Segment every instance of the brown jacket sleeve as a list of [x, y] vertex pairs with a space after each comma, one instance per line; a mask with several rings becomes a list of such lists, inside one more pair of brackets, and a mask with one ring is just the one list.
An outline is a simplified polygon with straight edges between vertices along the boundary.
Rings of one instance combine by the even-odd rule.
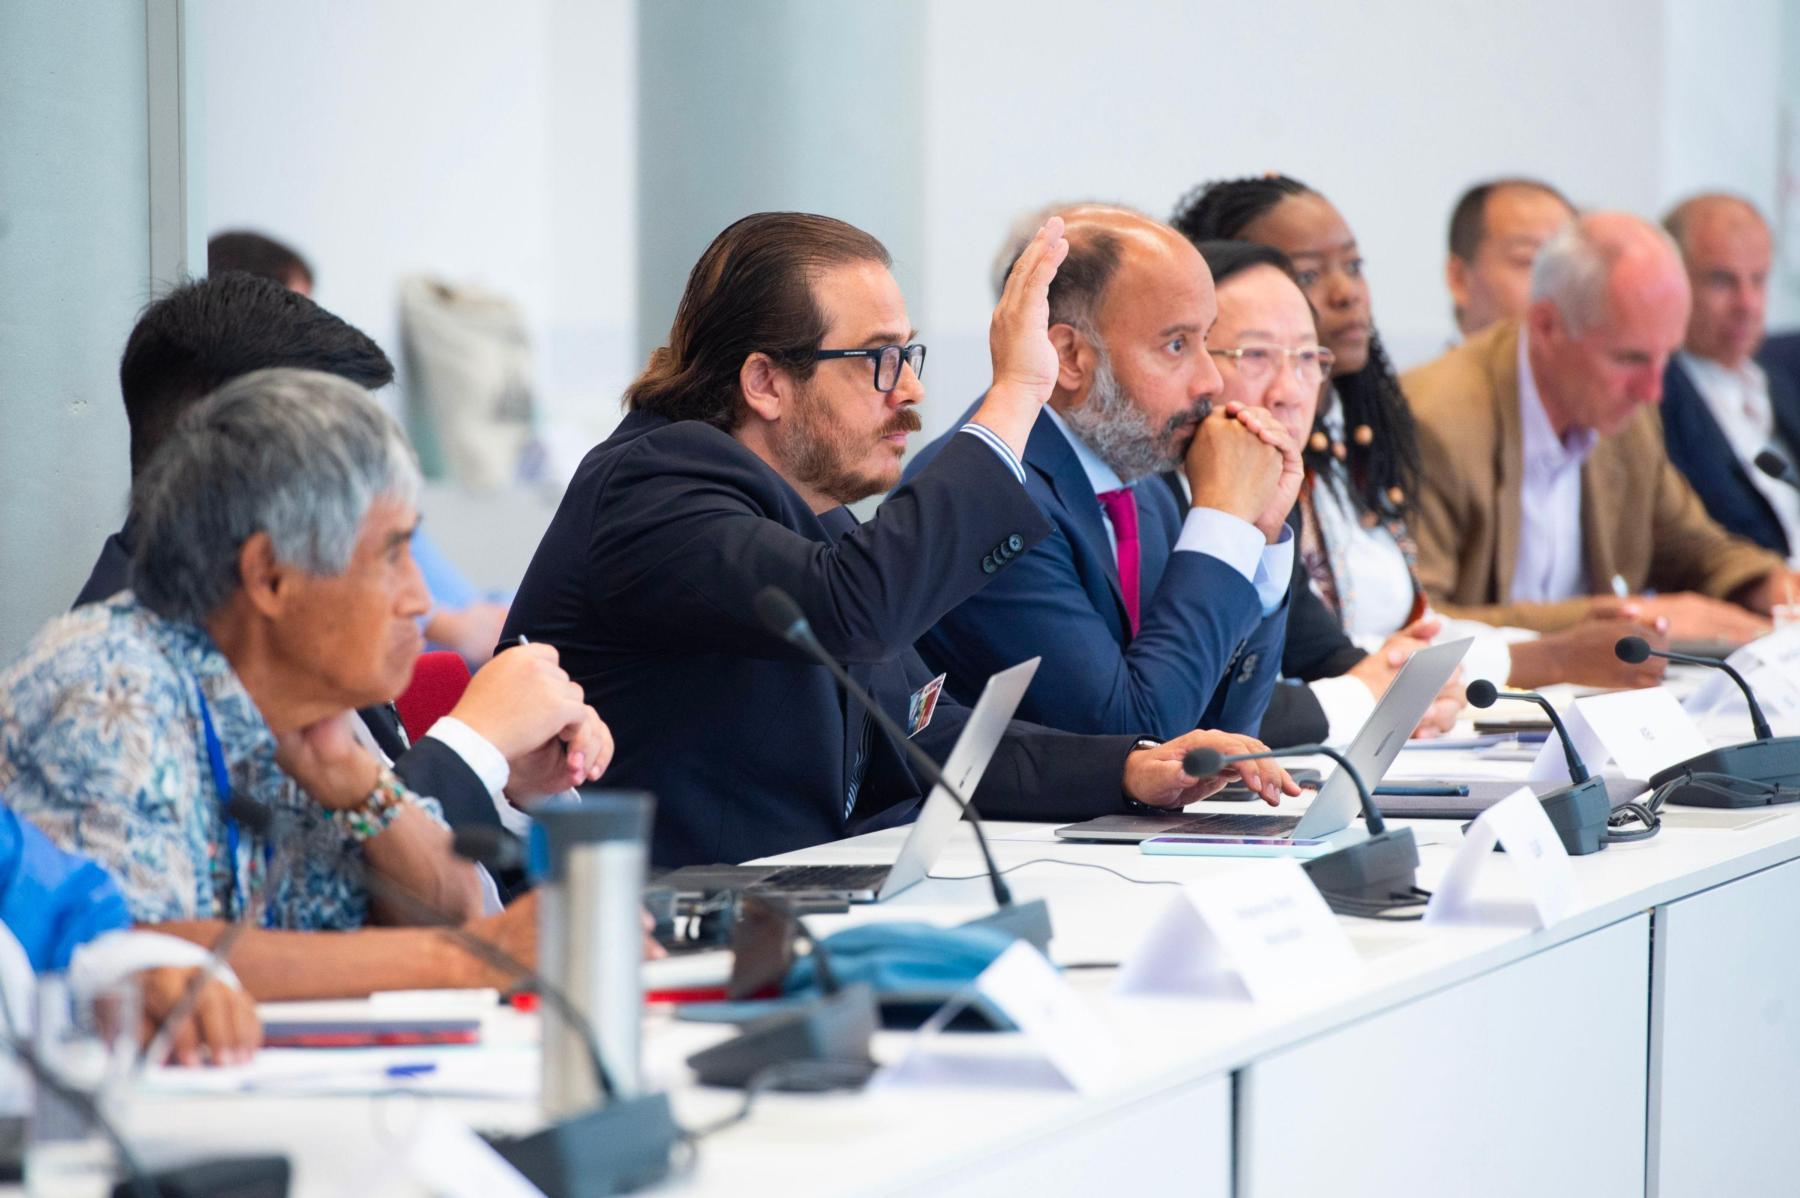
[[1779, 557], [1745, 539], [1729, 533], [1710, 518], [1696, 492], [1665, 455], [1661, 457], [1655, 497], [1654, 530], [1656, 550], [1652, 565], [1651, 585], [1663, 592], [1696, 591], [1718, 599], [1727, 599], [1742, 588], [1762, 580], [1785, 563]]

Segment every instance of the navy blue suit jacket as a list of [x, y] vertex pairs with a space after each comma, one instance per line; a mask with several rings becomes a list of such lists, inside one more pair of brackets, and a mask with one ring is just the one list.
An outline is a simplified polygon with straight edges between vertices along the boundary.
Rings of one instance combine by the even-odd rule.
[[[1669, 457], [1699, 495], [1709, 515], [1724, 528], [1784, 556], [1793, 551], [1774, 510], [1750, 478], [1755, 464], [1740, 462], [1686, 368], [1672, 357], [1665, 370], [1661, 415]], [[1766, 369], [1777, 433], [1792, 461], [1800, 450], [1800, 391], [1784, 370]]]
[[[991, 448], [970, 435], [945, 448], [938, 466], [896, 490], [874, 519], [863, 525], [844, 507], [816, 515], [784, 479], [731, 436], [709, 425], [636, 412], [583, 460], [523, 579], [504, 632], [548, 642], [614, 734], [617, 749], [605, 783], [649, 790], [658, 798], [651, 857], [657, 866], [744, 861], [910, 820], [924, 792], [899, 748], [876, 730], [854, 810], [845, 812], [847, 784], [864, 717], [825, 669], [762, 628], [753, 611], [754, 595], [772, 583], [793, 595], [822, 643], [903, 727], [911, 694], [932, 676], [911, 645], [942, 613], [1011, 568], [1049, 529], [1030, 498]], [[1135, 737], [1076, 737], [1015, 723], [972, 799], [983, 814], [1013, 818], [1072, 819], [1126, 810], [1120, 779]], [[916, 741], [942, 761], [967, 719], [968, 709], [947, 698]]]
[[[1169, 489], [1152, 477], [1135, 488], [1140, 517], [1140, 631], [1132, 637], [1103, 513], [1074, 449], [1046, 412], [1038, 417], [1024, 455], [1028, 494], [1051, 525], [1050, 535], [990, 584], [945, 614], [919, 642], [925, 661], [948, 675], [947, 688], [965, 702], [991, 673], [1030, 656], [1043, 655], [1038, 681], [1025, 696], [1021, 717], [1074, 732], [1107, 733], [1146, 730], [1168, 740], [1200, 726], [1256, 734], [1279, 672], [1288, 615], [1286, 604], [1265, 620], [1254, 586], [1226, 563], [1203, 553], [1173, 553], [1183, 516]], [[924, 449], [908, 468], [907, 478], [921, 477], [959, 436], [952, 432]]]

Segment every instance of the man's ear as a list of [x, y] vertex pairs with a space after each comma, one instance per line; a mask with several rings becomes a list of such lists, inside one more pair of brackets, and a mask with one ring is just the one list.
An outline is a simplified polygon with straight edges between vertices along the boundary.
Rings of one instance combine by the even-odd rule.
[[269, 535], [262, 530], [247, 538], [238, 552], [238, 569], [242, 593], [256, 611], [271, 619], [277, 618], [284, 607], [291, 589], [292, 571], [277, 559]]
[[1081, 402], [1091, 384], [1098, 358], [1095, 347], [1084, 334], [1069, 324], [1054, 324], [1049, 327], [1048, 336], [1058, 355], [1059, 362], [1056, 389]]
[[793, 391], [793, 381], [790, 375], [765, 354], [759, 352], [748, 355], [740, 368], [739, 379], [740, 391], [752, 415], [766, 422], [778, 422], [787, 411]]
[[1445, 271], [1446, 284], [1452, 299], [1453, 307], [1459, 317], [1468, 307], [1468, 266], [1459, 256], [1453, 253], [1447, 256]]
[[1567, 325], [1560, 310], [1552, 299], [1541, 299], [1529, 304], [1522, 322], [1533, 342], [1548, 347], [1559, 343], [1568, 337]]

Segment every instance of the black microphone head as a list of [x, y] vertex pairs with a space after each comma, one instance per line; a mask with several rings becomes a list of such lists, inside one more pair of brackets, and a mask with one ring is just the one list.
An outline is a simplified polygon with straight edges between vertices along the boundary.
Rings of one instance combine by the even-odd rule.
[[1467, 686], [1465, 696], [1468, 703], [1476, 708], [1487, 708], [1493, 705], [1497, 698], [1497, 687], [1488, 679], [1476, 679]]
[[453, 849], [458, 856], [482, 865], [493, 871], [520, 869], [525, 864], [525, 850], [519, 839], [503, 828], [479, 825], [455, 828], [453, 836]]
[[1206, 778], [1218, 774], [1224, 767], [1224, 756], [1211, 748], [1196, 748], [1185, 754], [1182, 759], [1182, 769], [1187, 776], [1195, 778]]
[[758, 619], [769, 632], [787, 641], [794, 641], [799, 630], [808, 628], [806, 617], [792, 596], [778, 586], [772, 585], [763, 588], [756, 594], [753, 603]]
[[1764, 449], [1755, 456], [1754, 463], [1759, 470], [1769, 477], [1785, 482], [1790, 481], [1790, 472], [1788, 463], [1779, 455], [1772, 450]]
[[1622, 661], [1629, 664], [1637, 664], [1645, 662], [1651, 655], [1650, 645], [1643, 637], [1629, 636], [1620, 639], [1615, 646], [1615, 654]]
[[235, 795], [226, 806], [227, 814], [234, 820], [249, 829], [254, 835], [269, 836], [275, 820], [275, 814], [272, 808], [261, 801], [242, 795]]

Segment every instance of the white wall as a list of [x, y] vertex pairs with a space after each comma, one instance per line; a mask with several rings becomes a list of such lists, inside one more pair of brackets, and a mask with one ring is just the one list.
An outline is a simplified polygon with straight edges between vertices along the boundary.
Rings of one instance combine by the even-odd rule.
[[576, 443], [559, 447], [576, 456], [611, 422], [617, 391], [631, 374], [633, 202], [630, 145], [635, 96], [633, 6], [624, 0], [518, 0], [502, 5], [483, 0], [191, 0], [207, 48], [199, 67], [207, 101], [202, 123], [206, 152], [201, 201], [208, 228], [258, 227], [299, 247], [316, 267], [318, 301], [374, 336], [399, 362], [395, 283], [416, 271], [499, 289], [520, 302], [535, 336], [547, 414]]
[[20, 0], [0, 6], [0, 534], [0, 667], [10, 661], [46, 619], [69, 608], [104, 540], [123, 520], [129, 471], [126, 424], [116, 382], [116, 362], [139, 307], [151, 297], [151, 265], [146, 10], [143, 4], [70, 5], [54, 0]]
[[1484, 176], [1528, 172], [1555, 181], [1579, 201], [1651, 209], [1660, 198], [1661, 29], [1644, 0], [1515, 0], [1507, 5], [1379, 0], [1354, 6], [1308, 0], [1261, 0], [1255, 6], [1134, 1], [1107, 5], [1105, 20], [1075, 0], [1006, 0], [978, 5], [935, 0], [928, 10], [926, 212], [934, 383], [962, 399], [973, 394], [984, 358], [988, 263], [1013, 215], [1051, 199], [1115, 198], [1166, 217], [1183, 191], [1205, 180], [1281, 170], [1321, 190], [1344, 212], [1365, 252], [1378, 325], [1395, 356], [1417, 360], [1441, 347], [1453, 330], [1441, 277], [1448, 212], [1460, 190]]

